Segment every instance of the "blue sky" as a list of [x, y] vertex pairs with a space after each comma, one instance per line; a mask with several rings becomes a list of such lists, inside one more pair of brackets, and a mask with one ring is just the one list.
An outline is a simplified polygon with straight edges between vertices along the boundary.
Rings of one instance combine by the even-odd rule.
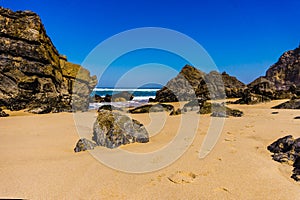
[[[300, 42], [300, 1], [296, 0], [285, 1], [271, 0], [262, 1], [248, 0], [233, 0], [221, 1], [213, 0], [209, 1], [197, 0], [174, 1], [169, 0], [133, 1], [127, 0], [121, 1], [87, 0], [83, 1], [75, 0], [45, 0], [41, 1], [35, 0], [0, 0], [0, 6], [14, 10], [32, 10], [40, 15], [45, 26], [47, 33], [60, 53], [68, 56], [68, 60], [79, 64], [83, 62], [86, 57], [99, 43], [116, 34], [129, 29], [144, 27], [162, 27], [175, 30], [187, 35], [195, 40], [205, 48], [218, 67], [219, 71], [225, 71], [232, 75], [237, 76], [242, 82], [249, 83], [257, 77], [264, 74], [267, 68], [276, 61], [283, 52], [297, 47]], [[180, 70], [184, 62], [174, 58], [174, 62], [163, 62], [169, 60], [168, 56], [162, 56], [160, 63], [172, 65], [176, 70]], [[123, 63], [123, 68], [129, 69], [134, 65], [128, 61]], [[114, 63], [116, 69], [122, 65], [121, 60]], [[102, 84], [110, 85], [109, 79]]]

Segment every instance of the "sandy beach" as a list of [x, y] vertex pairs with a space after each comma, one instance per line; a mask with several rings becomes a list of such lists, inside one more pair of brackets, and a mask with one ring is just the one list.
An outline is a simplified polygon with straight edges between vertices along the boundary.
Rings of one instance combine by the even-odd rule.
[[[269, 108], [278, 104], [283, 100], [255, 105], [228, 105], [241, 110], [246, 114], [240, 118], [226, 118], [221, 136], [212, 152], [202, 160], [198, 158], [199, 150], [210, 122], [210, 115], [201, 116], [195, 139], [187, 151], [174, 163], [158, 171], [139, 174], [124, 173], [110, 168], [93, 158], [89, 152], [74, 153], [73, 149], [79, 138], [71, 113], [36, 115], [20, 112], [11, 113], [10, 117], [0, 119], [0, 155], [0, 198], [52, 199], [300, 199], [299, 183], [290, 178], [292, 167], [273, 161], [266, 147], [280, 137], [290, 134], [296, 137], [300, 137], [299, 129], [300, 121], [293, 118], [300, 115], [300, 111], [294, 110], [274, 110]], [[180, 116], [169, 116], [164, 127], [159, 133], [150, 138], [150, 142], [146, 144], [131, 144], [122, 148], [133, 152], [142, 149], [147, 152], [160, 147], [172, 140]], [[148, 114], [136, 114], [132, 117], [147, 125], [150, 121]], [[185, 180], [180, 183], [175, 183], [171, 180]], [[278, 114], [270, 114], [274, 111], [278, 111]]]

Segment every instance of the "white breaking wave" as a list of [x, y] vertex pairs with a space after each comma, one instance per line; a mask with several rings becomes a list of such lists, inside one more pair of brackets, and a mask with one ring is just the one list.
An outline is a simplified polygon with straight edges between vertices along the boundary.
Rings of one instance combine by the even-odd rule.
[[145, 100], [149, 100], [149, 98], [151, 98], [155, 99], [155, 96], [137, 96], [133, 98], [133, 101], [138, 101]]

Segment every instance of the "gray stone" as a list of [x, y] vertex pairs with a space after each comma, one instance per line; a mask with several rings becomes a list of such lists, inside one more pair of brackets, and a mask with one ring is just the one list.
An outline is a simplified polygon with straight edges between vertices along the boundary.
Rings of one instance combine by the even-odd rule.
[[103, 110], [98, 111], [98, 116], [94, 124], [93, 131], [93, 139], [96, 143], [96, 144], [100, 146], [104, 146], [110, 148], [114, 148], [127, 144], [137, 142], [141, 143], [145, 143], [149, 141], [149, 136], [147, 131], [143, 125], [136, 120], [134, 120], [127, 116], [113, 111]]

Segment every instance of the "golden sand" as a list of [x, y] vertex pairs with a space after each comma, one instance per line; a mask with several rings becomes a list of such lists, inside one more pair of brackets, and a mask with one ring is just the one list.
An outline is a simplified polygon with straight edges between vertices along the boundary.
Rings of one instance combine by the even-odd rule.
[[[198, 158], [199, 150], [211, 120], [209, 115], [201, 116], [195, 139], [189, 149], [174, 163], [158, 171], [139, 174], [124, 173], [110, 168], [93, 158], [89, 152], [74, 153], [73, 149], [79, 137], [77, 133], [72, 113], [66, 113], [35, 115], [20, 112], [11, 114], [9, 118], [0, 118], [0, 198], [55, 199], [191, 199], [300, 199], [300, 184], [290, 178], [292, 167], [273, 161], [266, 147], [280, 137], [290, 134], [296, 137], [300, 137], [300, 120], [295, 120], [294, 117], [300, 115], [299, 110], [272, 110], [271, 107], [283, 101], [273, 101], [273, 102], [255, 105], [228, 105], [241, 110], [246, 114], [240, 118], [226, 118], [222, 133], [216, 145], [209, 155], [203, 159]], [[136, 152], [140, 151], [149, 152], [162, 147], [172, 140], [177, 129], [180, 116], [166, 116], [167, 120], [160, 132], [150, 138], [150, 142], [146, 144], [130, 144], [121, 148], [126, 150]], [[151, 129], [151, 119], [148, 114], [136, 114], [131, 116]], [[278, 115], [271, 114], [272, 111], [279, 111]]]

